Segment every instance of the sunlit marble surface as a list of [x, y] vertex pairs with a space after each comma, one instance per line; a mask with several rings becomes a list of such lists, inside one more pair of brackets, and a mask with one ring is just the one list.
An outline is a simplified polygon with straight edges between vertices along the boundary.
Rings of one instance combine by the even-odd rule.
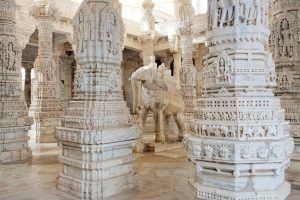
[[[56, 180], [61, 167], [58, 161], [58, 156], [61, 151], [55, 144], [42, 144], [38, 145], [33, 145], [33, 160], [29, 162], [10, 165], [0, 165], [0, 200], [70, 200], [75, 198], [57, 190], [56, 189]], [[187, 183], [188, 169], [184, 150], [180, 149], [171, 151], [154, 154], [139, 155], [134, 167], [138, 173], [139, 184], [139, 188], [134, 191], [110, 198], [107, 200], [193, 200], [192, 192]], [[287, 200], [300, 200], [300, 191], [293, 191], [292, 195]]]

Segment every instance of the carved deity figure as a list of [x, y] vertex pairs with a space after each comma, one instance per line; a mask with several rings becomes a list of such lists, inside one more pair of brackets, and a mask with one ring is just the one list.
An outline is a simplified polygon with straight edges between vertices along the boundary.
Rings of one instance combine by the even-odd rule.
[[256, 25], [260, 25], [261, 24], [266, 25], [268, 23], [266, 13], [267, 13], [268, 5], [268, 1], [262, 0], [255, 0], [255, 4], [256, 16]]
[[144, 10], [144, 15], [142, 21], [142, 30], [146, 32], [151, 32], [155, 31], [155, 18], [153, 14], [153, 9], [154, 5], [151, 0], [147, 1], [146, 0], [143, 4]]
[[214, 29], [218, 27], [218, 22], [219, 10], [217, 9], [218, 1], [216, 0], [210, 0], [209, 9], [210, 15], [209, 13], [210, 19], [211, 30], [212, 29]]
[[153, 111], [155, 120], [155, 135], [156, 133], [155, 141], [157, 142], [164, 143], [167, 137], [165, 129], [166, 124], [168, 124], [168, 120], [170, 116], [174, 116], [174, 118], [179, 130], [179, 137], [180, 141], [183, 137], [184, 131], [184, 122], [182, 113], [184, 109], [184, 103], [182, 95], [180, 91], [176, 87], [176, 81], [172, 82], [170, 81], [173, 77], [165, 73], [165, 65], [163, 64], [157, 68], [157, 64], [155, 62], [155, 57], [151, 55], [150, 59], [151, 63], [147, 66], [144, 66], [140, 68], [132, 74], [131, 78], [131, 82], [133, 94], [133, 109], [134, 115], [140, 115], [143, 122], [143, 127], [145, 125], [149, 111]]
[[195, 12], [193, 7], [192, 4], [191, 0], [180, 0], [180, 5], [179, 9], [180, 7], [179, 14], [180, 12], [181, 21], [188, 23], [193, 21], [193, 17]]
[[218, 83], [222, 82], [226, 82], [227, 83], [231, 81], [231, 64], [230, 60], [226, 54], [222, 53], [212, 64], [213, 72], [215, 74], [216, 78], [216, 82]]
[[221, 13], [219, 17], [219, 27], [223, 28], [224, 23], [228, 24], [226, 25], [228, 26], [233, 19], [233, 15], [232, 17], [233, 11], [233, 1], [231, 0], [218, 0], [218, 5], [219, 13]]
[[9, 71], [13, 71], [15, 70], [16, 54], [13, 49], [13, 44], [11, 41], [8, 45], [8, 69]]
[[279, 91], [289, 91], [291, 90], [292, 82], [290, 75], [287, 73], [281, 73], [283, 74], [278, 74], [277, 78], [278, 88]]
[[272, 85], [275, 85], [276, 83], [276, 78], [275, 67], [275, 63], [274, 61], [271, 53], [268, 53], [267, 58], [267, 63], [266, 63], [268, 68], [267, 73], [267, 82]]
[[0, 66], [2, 69], [7, 65], [5, 65], [7, 57], [7, 51], [4, 45], [4, 43], [0, 43]]
[[280, 52], [281, 56], [287, 57], [291, 57], [293, 56], [294, 46], [293, 42], [293, 37], [290, 29], [290, 25], [288, 21], [285, 18], [281, 23], [280, 45], [281, 47]]
[[253, 21], [255, 18], [255, 14], [256, 12], [255, 7], [254, 0], [240, 0], [241, 6], [240, 4], [241, 8], [241, 16], [243, 23], [249, 24], [253, 23]]
[[84, 30], [84, 17], [82, 9], [81, 11], [79, 11], [78, 19], [79, 23], [77, 24], [79, 24], [78, 29], [79, 29], [76, 34], [77, 34], [77, 38], [78, 50], [79, 52], [83, 52], [83, 46], [84, 36], [83, 38]]
[[181, 68], [181, 74], [180, 72], [181, 76], [180, 76], [181, 78], [181, 82], [188, 85], [192, 85], [195, 84], [195, 76], [196, 70], [194, 66], [192, 65], [187, 65], [189, 66], [185, 66]]

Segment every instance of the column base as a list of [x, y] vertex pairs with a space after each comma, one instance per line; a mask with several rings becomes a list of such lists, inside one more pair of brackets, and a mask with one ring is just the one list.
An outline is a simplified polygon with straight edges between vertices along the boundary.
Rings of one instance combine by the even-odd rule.
[[293, 190], [294, 189], [300, 190], [300, 152], [296, 152], [292, 154], [292, 156], [290, 166], [288, 170], [286, 172], [286, 179], [291, 182]]
[[61, 173], [58, 179], [57, 189], [67, 193], [80, 199], [91, 200], [102, 200], [120, 193], [132, 190], [137, 188], [137, 181], [136, 177], [133, 173], [117, 177], [112, 179], [104, 180], [100, 182], [96, 181], [85, 181], [69, 176], [67, 176]]
[[139, 134], [136, 127], [124, 126], [125, 127], [105, 128], [106, 129], [88, 130], [78, 129], [63, 127], [57, 127], [57, 139], [62, 143], [62, 156], [60, 156], [59, 160], [63, 165], [63, 169], [59, 176], [57, 184], [58, 189], [76, 197], [81, 199], [92, 200], [102, 200], [120, 193], [126, 191], [134, 189], [137, 185], [132, 163], [137, 157], [133, 155], [132, 150], [139, 138]]
[[212, 200], [210, 199], [217, 200], [244, 200], [248, 199], [255, 200], [264, 200], [269, 199], [284, 200], [287, 198], [291, 191], [291, 187], [290, 183], [286, 182], [285, 182], [275, 190], [273, 191], [242, 191], [236, 192], [227, 190], [219, 189], [201, 185], [198, 183], [194, 184], [190, 183], [195, 191], [196, 191], [196, 195], [197, 195], [195, 199], [200, 200]]
[[28, 133], [29, 125], [25, 126], [5, 127], [0, 128], [0, 164], [5, 163], [10, 163], [22, 161], [29, 159], [32, 157], [32, 153], [30, 148], [28, 146], [28, 139], [29, 141]]
[[37, 142], [38, 143], [57, 143], [57, 139], [55, 137], [55, 129], [56, 127], [61, 125], [61, 119], [59, 118], [51, 118], [47, 119], [44, 119], [40, 121], [37, 123], [37, 119], [32, 126], [30, 131], [29, 132], [30, 136], [32, 140]]
[[27, 149], [19, 150], [12, 151], [0, 152], [0, 164], [5, 164], [22, 161], [28, 160], [32, 158], [32, 152], [30, 148]]

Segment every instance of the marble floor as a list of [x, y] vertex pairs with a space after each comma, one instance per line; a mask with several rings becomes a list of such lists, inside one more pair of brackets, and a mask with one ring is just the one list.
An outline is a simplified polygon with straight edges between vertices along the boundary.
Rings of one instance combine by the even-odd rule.
[[[61, 150], [54, 144], [44, 144], [42, 145], [33, 145], [33, 157], [32, 161], [17, 164], [0, 166], [0, 200], [71, 200], [75, 198], [57, 190], [56, 189], [56, 179], [61, 167], [58, 161], [58, 156]], [[182, 149], [178, 149], [160, 153], [139, 155], [134, 167], [138, 173], [139, 181], [139, 189], [111, 198], [107, 200], [193, 200], [192, 190], [188, 187], [187, 180], [187, 164], [185, 154]], [[300, 191], [294, 191], [287, 200], [300, 200]]]

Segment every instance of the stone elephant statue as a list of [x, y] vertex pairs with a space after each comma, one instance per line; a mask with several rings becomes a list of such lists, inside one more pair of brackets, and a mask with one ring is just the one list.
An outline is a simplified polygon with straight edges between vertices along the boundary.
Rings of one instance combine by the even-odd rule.
[[181, 93], [176, 87], [176, 83], [168, 83], [167, 79], [172, 77], [165, 73], [165, 68], [163, 64], [157, 68], [152, 57], [149, 59], [153, 61], [148, 66], [144, 66], [140, 68], [133, 73], [131, 77], [131, 83], [133, 95], [133, 109], [134, 115], [139, 115], [142, 120], [142, 128], [145, 125], [149, 111], [152, 111], [154, 114], [155, 132], [155, 142], [164, 143], [167, 137], [168, 137], [166, 133], [165, 128], [166, 121], [170, 116], [174, 116], [174, 119], [179, 130], [179, 140], [182, 140], [185, 128], [184, 119], [183, 117], [184, 103], [183, 97]]

